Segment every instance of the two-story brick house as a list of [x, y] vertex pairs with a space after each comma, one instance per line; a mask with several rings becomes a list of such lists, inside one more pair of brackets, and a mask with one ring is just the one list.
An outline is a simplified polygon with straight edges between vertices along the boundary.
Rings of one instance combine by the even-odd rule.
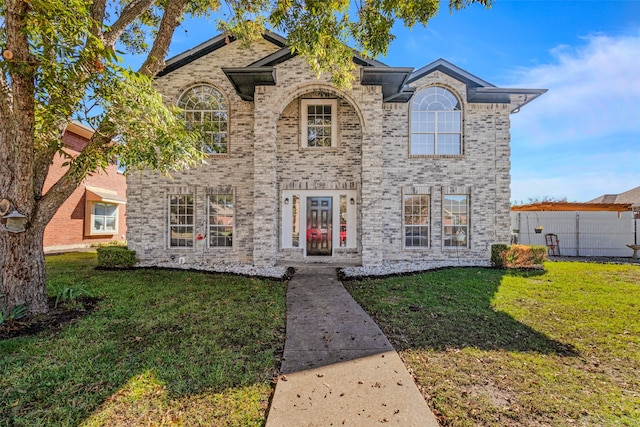
[[292, 55], [283, 38], [269, 32], [247, 49], [221, 35], [167, 61], [155, 83], [167, 102], [181, 107], [188, 122], [203, 131], [203, 149], [210, 153], [205, 164], [167, 178], [152, 172], [132, 173], [128, 178], [128, 243], [142, 261], [161, 263], [179, 259], [186, 263], [276, 265], [298, 262], [375, 265], [388, 261], [488, 260], [492, 242], [509, 242], [510, 176], [509, 115], [546, 91], [535, 89], [505, 89], [496, 87], [441, 59], [419, 69], [390, 67], [379, 62], [354, 56], [358, 77], [348, 91], [331, 85], [329, 76], [315, 77], [302, 57]]
[[[46, 252], [62, 251], [88, 247], [100, 243], [104, 243], [116, 240], [121, 241], [125, 239], [126, 231], [126, 179], [118, 169], [116, 162], [112, 162], [106, 168], [87, 177], [59, 208], [45, 229], [43, 245]], [[66, 155], [55, 155], [44, 185], [45, 192], [67, 172], [68, 168], [65, 164], [68, 160], [68, 156], [75, 157], [85, 148], [93, 134], [92, 129], [78, 122], [71, 122], [65, 131], [62, 138]]]

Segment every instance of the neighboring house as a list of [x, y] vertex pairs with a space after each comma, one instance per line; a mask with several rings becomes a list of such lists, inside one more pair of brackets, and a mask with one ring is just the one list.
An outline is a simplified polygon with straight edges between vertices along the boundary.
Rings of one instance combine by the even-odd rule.
[[622, 193], [618, 194], [606, 194], [599, 197], [588, 202], [589, 203], [603, 203], [626, 204], [631, 204], [633, 210], [637, 212], [640, 211], [640, 186], [639, 186], [632, 189]]
[[418, 69], [387, 66], [377, 61], [354, 56], [357, 78], [349, 91], [332, 85], [329, 76], [315, 77], [303, 57], [293, 55], [282, 37], [269, 32], [247, 50], [222, 34], [170, 60], [155, 82], [167, 103], [183, 108], [186, 121], [203, 132], [203, 148], [209, 155], [205, 164], [167, 178], [152, 172], [132, 173], [128, 178], [128, 243], [142, 261], [161, 264], [173, 260], [188, 263], [222, 264], [239, 263], [266, 266], [299, 262], [315, 262], [378, 265], [384, 261], [489, 260], [491, 243], [509, 242], [510, 176], [510, 115], [546, 91], [541, 89], [500, 89], [442, 59]]
[[[96, 243], [125, 239], [126, 233], [125, 211], [126, 201], [126, 179], [123, 174], [118, 172], [115, 162], [107, 167], [106, 171], [101, 171], [87, 177], [58, 210], [46, 228], [44, 235], [44, 247], [46, 252], [86, 247]], [[93, 133], [92, 129], [74, 121], [67, 128], [63, 136], [64, 150], [71, 156], [77, 155], [87, 144]], [[45, 192], [64, 174], [67, 168], [63, 164], [68, 160], [57, 154], [49, 171], [44, 187]]]

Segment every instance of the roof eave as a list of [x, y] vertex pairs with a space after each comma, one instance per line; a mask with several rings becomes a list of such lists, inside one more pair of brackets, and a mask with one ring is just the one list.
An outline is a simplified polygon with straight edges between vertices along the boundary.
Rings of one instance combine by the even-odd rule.
[[548, 91], [548, 89], [532, 89], [510, 88], [484, 87], [467, 87], [467, 101], [471, 103], [495, 103], [510, 104], [511, 108], [511, 113], [517, 113], [524, 106]]
[[250, 67], [228, 68], [222, 68], [222, 70], [235, 88], [237, 94], [245, 101], [254, 101], [255, 87], [260, 86], [272, 86], [276, 84], [276, 79], [275, 68], [268, 66], [263, 67]]
[[[404, 88], [414, 68], [407, 67], [378, 67], [370, 66], [361, 68], [360, 75], [361, 85], [381, 86], [383, 94], [383, 102], [407, 102], [410, 98], [413, 90]], [[410, 96], [406, 97], [407, 93]]]

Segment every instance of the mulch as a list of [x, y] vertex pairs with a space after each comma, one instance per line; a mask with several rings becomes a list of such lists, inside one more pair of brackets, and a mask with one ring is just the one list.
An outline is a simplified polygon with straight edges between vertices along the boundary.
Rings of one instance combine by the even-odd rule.
[[55, 308], [55, 298], [48, 298], [48, 303], [50, 308], [49, 312], [45, 315], [28, 316], [19, 320], [8, 320], [0, 324], [0, 340], [4, 340], [18, 337], [34, 335], [43, 331], [52, 332], [58, 331], [67, 324], [85, 316], [89, 314], [97, 308], [100, 299], [92, 297], [80, 297], [76, 299], [74, 304], [60, 304]]

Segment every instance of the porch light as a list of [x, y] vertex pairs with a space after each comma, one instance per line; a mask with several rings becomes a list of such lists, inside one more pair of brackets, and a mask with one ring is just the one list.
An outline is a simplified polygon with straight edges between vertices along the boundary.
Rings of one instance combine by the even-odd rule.
[[352, 196], [352, 198], [350, 198], [350, 204], [353, 205], [355, 204], [355, 200]]
[[289, 204], [289, 198], [285, 198], [284, 200], [284, 204], [287, 205]]
[[26, 229], [27, 217], [16, 210], [13, 210], [12, 212], [2, 217], [0, 220], [4, 229], [9, 232], [16, 233], [24, 232]]

